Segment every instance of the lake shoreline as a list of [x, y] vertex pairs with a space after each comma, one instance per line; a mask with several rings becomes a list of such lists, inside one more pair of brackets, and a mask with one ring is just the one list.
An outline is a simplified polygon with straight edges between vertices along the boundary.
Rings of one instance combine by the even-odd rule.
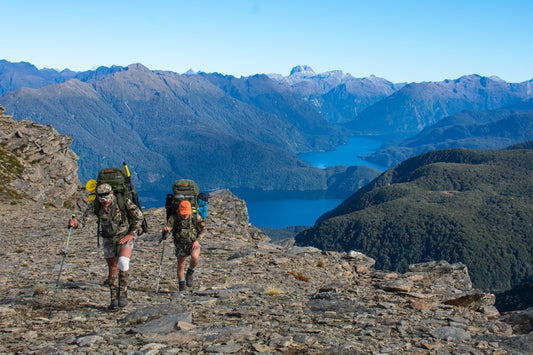
[[[257, 227], [279, 229], [294, 226], [312, 226], [321, 215], [337, 207], [344, 199], [328, 197], [326, 190], [299, 191], [270, 191], [236, 188], [228, 188], [234, 195], [246, 202], [248, 210], [250, 223]], [[382, 142], [368, 137], [349, 137], [347, 144], [340, 146], [334, 151], [304, 153], [297, 155], [301, 160], [316, 167], [324, 169], [328, 167], [340, 165], [349, 166], [368, 166], [383, 171], [387, 168], [361, 160], [359, 156], [370, 154], [381, 147]], [[144, 191], [140, 190], [139, 194], [143, 205], [147, 208], [163, 207], [166, 193], [172, 192]]]

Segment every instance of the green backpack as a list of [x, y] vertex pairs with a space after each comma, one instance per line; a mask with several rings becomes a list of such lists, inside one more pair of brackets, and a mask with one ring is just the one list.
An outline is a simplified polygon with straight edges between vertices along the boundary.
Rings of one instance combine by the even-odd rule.
[[186, 200], [190, 202], [192, 208], [193, 216], [196, 216], [198, 212], [198, 199], [199, 189], [197, 185], [193, 180], [187, 179], [179, 179], [174, 182], [172, 187], [173, 193], [171, 194], [167, 194], [165, 206], [166, 210], [166, 217], [167, 219], [176, 212], [180, 203], [184, 200]]
[[[125, 204], [126, 199], [129, 199], [142, 211], [137, 192], [134, 188], [131, 182], [131, 178], [127, 172], [127, 166], [124, 165], [126, 170], [119, 168], [111, 168], [101, 169], [98, 174], [96, 187], [106, 183], [111, 186], [119, 208], [127, 217], [129, 215], [126, 213]], [[97, 198], [94, 202], [94, 211], [97, 216], [101, 207], [101, 206]], [[144, 217], [142, 224], [142, 231], [139, 232], [139, 236], [147, 231], [147, 223]]]

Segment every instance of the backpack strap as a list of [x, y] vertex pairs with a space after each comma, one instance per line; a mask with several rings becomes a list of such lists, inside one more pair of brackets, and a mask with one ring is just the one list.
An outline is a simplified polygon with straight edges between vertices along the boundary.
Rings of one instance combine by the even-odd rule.
[[100, 245], [99, 240], [100, 240], [101, 230], [100, 218], [97, 218], [97, 231], [96, 235], [97, 239], [97, 246], [99, 249]]
[[196, 240], [196, 236], [198, 224], [198, 218], [197, 213], [193, 213], [188, 221], [188, 236], [182, 236], [182, 223], [184, 222], [179, 215], [175, 214], [175, 217], [172, 228], [172, 234], [176, 243], [180, 244], [185, 242], [190, 244]]

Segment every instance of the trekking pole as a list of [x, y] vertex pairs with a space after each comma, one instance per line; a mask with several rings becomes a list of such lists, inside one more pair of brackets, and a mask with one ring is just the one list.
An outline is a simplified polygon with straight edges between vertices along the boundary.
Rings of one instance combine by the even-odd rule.
[[167, 234], [169, 232], [163, 232], [162, 235], [162, 240], [163, 244], [162, 249], [160, 261], [160, 265], [159, 272], [156, 289], [156, 294], [158, 294], [160, 278], [161, 277], [162, 265], [164, 255], [164, 251]]
[[[62, 270], [67, 251], [70, 238], [71, 232], [73, 228], [69, 226], [69, 231], [65, 249], [59, 271], [55, 287], [52, 301], [48, 317], [50, 318], [52, 313], [54, 303], [57, 290], [59, 286], [59, 283]], [[73, 214], [72, 217], [75, 218], [75, 214]]]

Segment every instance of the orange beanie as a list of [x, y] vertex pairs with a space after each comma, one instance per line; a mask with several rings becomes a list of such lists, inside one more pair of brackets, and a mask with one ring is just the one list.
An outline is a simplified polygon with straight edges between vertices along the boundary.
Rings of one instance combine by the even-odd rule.
[[190, 202], [185, 200], [186, 201], [182, 201], [179, 205], [179, 211], [181, 215], [190, 215], [192, 214], [192, 210]]

